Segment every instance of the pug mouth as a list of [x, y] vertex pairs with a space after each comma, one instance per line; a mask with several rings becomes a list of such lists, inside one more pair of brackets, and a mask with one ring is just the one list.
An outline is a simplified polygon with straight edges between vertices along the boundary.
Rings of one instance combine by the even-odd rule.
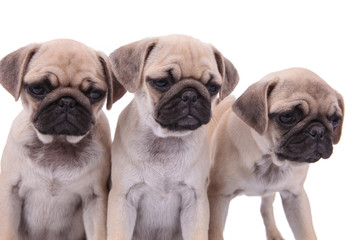
[[167, 96], [160, 101], [156, 108], [154, 118], [157, 123], [163, 128], [168, 129], [172, 131], [178, 131], [195, 130], [201, 126], [201, 125], [206, 124], [210, 121], [211, 117], [211, 103], [208, 96], [203, 96], [197, 88], [189, 86], [184, 87], [186, 88], [181, 89], [171, 96]]
[[36, 115], [35, 115], [33, 119], [33, 123], [35, 127], [41, 134], [50, 135], [82, 136], [88, 133], [92, 127], [94, 123], [91, 111], [87, 108], [71, 97], [60, 97], [60, 98], [40, 108]]
[[188, 115], [184, 117], [177, 122], [178, 125], [181, 126], [191, 128], [192, 126], [196, 126], [200, 124], [201, 124], [200, 120], [195, 117], [191, 115]]
[[155, 120], [161, 127], [174, 131], [197, 130], [195, 129], [199, 128], [202, 125], [207, 123], [209, 122], [204, 122], [202, 121], [197, 117], [193, 115], [189, 114], [186, 115], [180, 118], [173, 122], [162, 122], [159, 120], [155, 119]]
[[321, 136], [315, 136], [311, 134], [307, 131], [303, 131], [293, 136], [286, 141], [280, 144], [278, 148], [275, 152], [279, 160], [286, 160], [298, 162], [314, 163], [322, 159], [328, 159], [332, 155], [333, 149], [332, 140], [332, 136], [328, 131], [324, 131]]
[[325, 159], [329, 157], [324, 157], [323, 154], [317, 151], [313, 152], [304, 156], [293, 156], [287, 155], [280, 153], [276, 153], [277, 156], [279, 160], [286, 160], [296, 162], [310, 163], [314, 163], [318, 161], [322, 158], [324, 158]]

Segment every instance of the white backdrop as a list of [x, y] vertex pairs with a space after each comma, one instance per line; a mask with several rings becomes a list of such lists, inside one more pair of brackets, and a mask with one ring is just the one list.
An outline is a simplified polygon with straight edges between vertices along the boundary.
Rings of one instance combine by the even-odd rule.
[[[183, 0], [179, 1], [119, 1], [66, 0], [58, 1], [25, 1], [14, 0], [0, 2], [0, 58], [17, 49], [30, 43], [46, 41], [57, 38], [69, 38], [77, 40], [95, 49], [108, 54], [122, 45], [147, 37], [178, 33], [191, 35], [205, 42], [211, 43], [223, 53], [237, 68], [240, 75], [240, 82], [233, 94], [238, 96], [252, 83], [258, 80], [268, 73], [295, 66], [309, 68], [324, 79], [344, 96], [346, 111], [342, 138], [330, 159], [320, 161], [311, 166], [305, 186], [311, 202], [314, 225], [319, 239], [360, 239], [359, 223], [360, 207], [359, 187], [360, 181], [360, 161], [358, 153], [359, 141], [359, 102], [358, 83], [360, 79], [360, 9], [355, 1], [344, 0], [340, 1], [292, 1], [288, 0], [260, 1], [210, 1]], [[225, 239], [265, 239], [265, 233], [259, 211], [260, 198], [243, 196], [232, 200], [225, 232]], [[0, 148], [4, 147], [11, 123], [22, 107], [20, 102], [15, 102], [11, 95], [0, 86], [1, 121]], [[275, 211], [278, 227], [286, 239], [294, 239], [283, 213], [279, 196], [275, 203]], [[115, 104], [110, 112], [105, 110], [114, 133], [118, 114], [133, 97], [128, 92], [125, 97]]]

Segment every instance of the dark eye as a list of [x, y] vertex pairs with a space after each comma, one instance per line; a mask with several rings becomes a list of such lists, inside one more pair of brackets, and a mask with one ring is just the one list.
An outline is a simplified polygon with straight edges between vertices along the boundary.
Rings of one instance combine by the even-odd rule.
[[290, 110], [284, 111], [285, 112], [273, 113], [269, 114], [269, 117], [274, 118], [279, 125], [284, 128], [289, 128], [295, 126], [300, 120], [304, 118], [304, 113], [300, 104], [298, 105], [297, 105]]
[[212, 96], [216, 95], [219, 91], [220, 89], [220, 85], [219, 85], [215, 83], [208, 83], [207, 86], [207, 88], [211, 96]]
[[163, 88], [168, 86], [169, 85], [169, 81], [166, 79], [156, 79], [158, 80], [153, 80], [154, 85], [155, 85], [160, 88]]
[[339, 117], [335, 116], [331, 119], [331, 124], [333, 128], [334, 131], [336, 129], [339, 123], [340, 119]]
[[281, 123], [288, 125], [295, 123], [296, 119], [295, 113], [294, 115], [292, 112], [285, 112], [287, 113], [283, 113], [279, 115], [279, 119]]
[[91, 103], [95, 103], [99, 101], [104, 97], [105, 93], [104, 91], [100, 90], [91, 90], [86, 94], [89, 99]]
[[169, 75], [168, 77], [160, 78], [155, 78], [147, 77], [146, 80], [152, 87], [158, 90], [163, 92], [168, 90], [171, 86], [173, 82], [172, 78], [173, 77]]
[[42, 99], [43, 98], [44, 98], [49, 91], [49, 90], [45, 85], [41, 84], [35, 84], [27, 86], [27, 89], [28, 91], [33, 97]]

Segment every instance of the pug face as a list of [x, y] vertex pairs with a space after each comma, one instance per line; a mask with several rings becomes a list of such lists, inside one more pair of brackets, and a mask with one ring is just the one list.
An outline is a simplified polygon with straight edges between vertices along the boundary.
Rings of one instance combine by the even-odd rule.
[[[339, 143], [341, 133], [344, 111], [344, 105], [342, 96], [329, 86], [328, 84], [315, 74], [308, 70], [297, 68], [271, 74], [249, 88], [242, 98], [235, 103], [233, 107], [234, 111], [259, 133], [267, 139], [269, 149], [273, 151], [279, 160], [286, 160], [296, 162], [303, 162], [312, 163], [317, 161], [322, 158], [326, 159], [331, 156], [333, 149], [333, 144]], [[256, 101], [251, 105], [248, 101], [249, 106], [243, 106], [247, 100], [252, 94], [254, 100], [257, 94], [259, 102], [262, 95], [267, 99], [261, 101], [261, 105]], [[251, 121], [250, 114], [255, 119], [255, 112], [249, 113], [257, 109], [261, 109], [261, 114], [258, 114], [258, 119]], [[241, 114], [238, 109], [240, 104], [243, 109]], [[244, 115], [246, 111], [249, 116], [245, 118]]]
[[110, 55], [113, 65], [114, 72], [117, 78], [128, 91], [135, 92], [136, 101], [140, 110], [140, 116], [144, 117], [147, 125], [151, 127], [158, 136], [179, 136], [188, 134], [211, 121], [211, 102], [219, 92], [221, 98], [229, 94], [237, 84], [238, 80], [237, 71], [230, 62], [226, 59], [213, 47], [189, 36], [177, 35], [171, 35], [152, 39], [147, 39], [124, 46], [115, 51]]
[[[144, 71], [144, 83], [148, 97], [149, 106], [152, 110], [152, 115], [156, 123], [165, 129], [172, 131], [181, 131], [194, 130], [210, 121], [211, 117], [211, 102], [220, 90], [221, 84], [221, 76], [218, 69], [212, 49], [204, 49], [204, 46], [199, 46], [193, 43], [181, 44], [176, 50], [181, 53], [172, 52], [172, 55], [167, 56], [161, 51], [162, 47], [159, 42], [160, 46], [152, 51], [150, 55]], [[186, 52], [190, 52], [193, 54], [179, 54]]]
[[101, 64], [95, 53], [90, 51], [85, 47], [81, 45], [74, 46], [74, 44], [52, 42], [41, 47], [37, 53], [35, 53], [29, 65], [28, 70], [24, 78], [22, 97], [23, 103], [32, 112], [31, 120], [35, 128], [39, 134], [48, 135], [58, 135], [83, 136], [87, 134], [95, 123], [96, 116], [104, 103], [107, 92], [107, 85]]
[[[28, 114], [31, 122], [40, 140], [46, 143], [51, 142], [56, 136], [65, 136], [69, 142], [77, 142], [91, 130], [107, 97], [108, 101], [108, 108], [110, 108], [113, 101], [113, 82], [106, 58], [103, 54], [99, 53], [78, 42], [70, 40], [55, 40], [41, 44], [29, 45], [10, 54], [2, 60], [1, 72], [4, 86], [17, 99], [20, 95], [25, 110]], [[121, 98], [124, 91], [120, 87], [115, 90]], [[19, 63], [14, 67], [9, 66], [14, 62]], [[19, 79], [17, 82], [11, 78]]]
[[[315, 162], [322, 158], [326, 159], [331, 156], [333, 149], [333, 144], [336, 140], [343, 117], [343, 111], [341, 108], [341, 104], [337, 96], [336, 92], [315, 81], [308, 80], [302, 82], [301, 86], [294, 86], [298, 83], [286, 81], [288, 85], [299, 88], [303, 87], [302, 93], [292, 94], [288, 93], [279, 94], [275, 88], [272, 96], [278, 95], [275, 101], [275, 97], [270, 98], [270, 120], [272, 127], [274, 133], [279, 140], [275, 149], [275, 153], [279, 159], [285, 159], [298, 162]], [[289, 89], [289, 86], [283, 85]]]

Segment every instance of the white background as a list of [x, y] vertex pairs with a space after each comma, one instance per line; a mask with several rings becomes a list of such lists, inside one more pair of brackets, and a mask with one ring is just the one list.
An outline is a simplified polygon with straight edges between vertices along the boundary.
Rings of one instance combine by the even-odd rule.
[[[17, 49], [30, 43], [38, 43], [57, 38], [69, 38], [77, 40], [95, 49], [108, 54], [122, 45], [147, 37], [178, 33], [190, 35], [212, 44], [217, 48], [237, 67], [241, 80], [233, 94], [239, 96], [252, 83], [258, 80], [268, 73], [295, 66], [308, 68], [319, 75], [344, 96], [346, 112], [342, 138], [330, 159], [320, 161], [311, 166], [305, 186], [311, 202], [314, 224], [319, 239], [360, 239], [359, 221], [360, 207], [359, 186], [360, 182], [359, 135], [359, 96], [358, 83], [360, 79], [360, 9], [356, 1], [230, 1], [199, 1], [193, 0], [171, 1], [140, 1], [136, 0], [120, 1], [75, 1], [35, 1], [3, 0], [0, 4], [0, 58]], [[242, 196], [232, 200], [225, 232], [225, 239], [265, 239], [265, 233], [259, 211], [260, 201], [259, 197], [248, 197]], [[1, 121], [0, 148], [4, 147], [11, 123], [22, 107], [20, 102], [15, 102], [11, 95], [0, 86]], [[294, 239], [283, 213], [279, 196], [275, 203], [275, 211], [278, 227], [286, 239]], [[125, 97], [116, 103], [110, 112], [105, 110], [114, 131], [118, 114], [133, 96], [127, 92]]]

